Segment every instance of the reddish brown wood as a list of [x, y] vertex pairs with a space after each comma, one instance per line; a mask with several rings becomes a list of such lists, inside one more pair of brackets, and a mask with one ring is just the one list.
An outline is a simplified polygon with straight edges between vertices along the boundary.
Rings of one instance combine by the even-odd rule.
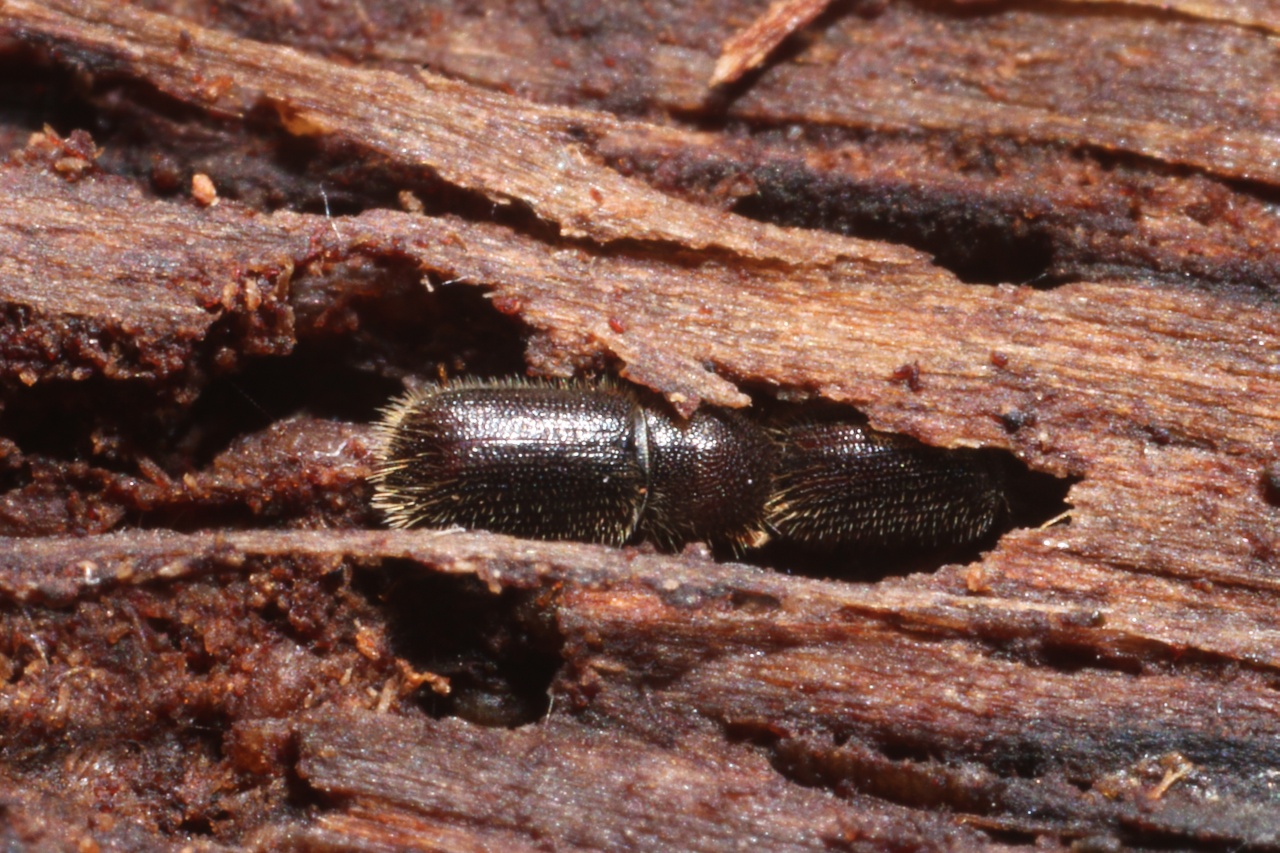
[[[555, 847], [656, 849], [1148, 846], [1274, 847], [1280, 568], [1280, 314], [1276, 302], [1272, 65], [1266, 8], [1197, 4], [1174, 13], [1079, 3], [1052, 10], [906, 3], [835, 10], [737, 90], [705, 88], [718, 48], [763, 2], [714, 18], [703, 4], [619, 4], [604, 16], [573, 2], [499, 6], [481, 18], [449, 3], [263, 6], [4, 0], [0, 59], [45, 81], [15, 86], [23, 110], [0, 111], [5, 137], [25, 145], [0, 166], [0, 731], [2, 837], [18, 845], [150, 847], [200, 842], [272, 849]], [[935, 445], [1005, 449], [1033, 472], [1071, 478], [1065, 518], [1012, 530], [971, 561], [869, 577], [830, 557], [804, 563], [813, 578], [709, 557], [458, 533], [381, 530], [367, 503], [375, 403], [406, 379], [526, 370], [539, 374], [610, 373], [666, 399], [677, 411], [820, 398]], [[39, 130], [53, 101], [96, 135]], [[1041, 288], [1005, 278], [1028, 270]]]
[[709, 82], [712, 87], [735, 82], [749, 71], [759, 66], [784, 40], [815, 19], [829, 4], [829, 0], [775, 0], [763, 14], [726, 41]]

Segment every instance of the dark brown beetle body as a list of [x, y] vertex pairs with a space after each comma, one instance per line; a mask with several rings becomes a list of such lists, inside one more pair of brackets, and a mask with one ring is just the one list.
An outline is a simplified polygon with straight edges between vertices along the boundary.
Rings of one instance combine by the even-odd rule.
[[958, 544], [980, 538], [1007, 510], [1000, 471], [973, 451], [933, 449], [906, 437], [874, 431], [855, 421], [833, 417], [794, 423], [782, 430], [781, 455], [767, 511], [768, 524], [781, 536], [792, 541], [825, 546], [857, 545], [890, 548], [908, 545], [929, 548]]
[[382, 464], [376, 476], [375, 502], [393, 526], [458, 526], [544, 539], [570, 539], [619, 545], [642, 537], [672, 549], [694, 540], [755, 547], [775, 536], [817, 546], [929, 547], [970, 541], [983, 535], [1005, 511], [1000, 479], [985, 459], [970, 451], [941, 451], [902, 437], [873, 432], [849, 417], [810, 418], [765, 428], [735, 413], [703, 410], [684, 421], [615, 388], [508, 381], [497, 383], [463, 383], [411, 393], [390, 406], [380, 427], [383, 439]]
[[395, 527], [456, 526], [493, 530], [531, 538], [587, 540], [620, 544], [632, 536], [643, 512], [649, 477], [644, 423], [633, 401], [623, 395], [606, 391], [587, 393], [553, 386], [512, 384], [497, 386], [462, 385], [409, 394], [390, 407], [383, 425], [385, 454], [375, 501]]

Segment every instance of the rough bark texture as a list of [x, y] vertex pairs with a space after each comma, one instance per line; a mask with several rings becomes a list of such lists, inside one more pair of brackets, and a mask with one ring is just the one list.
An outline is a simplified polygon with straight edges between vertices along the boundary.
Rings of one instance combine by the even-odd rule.
[[[767, 12], [769, 3], [235, 3], [0, 0], [0, 251], [0, 836], [7, 845], [86, 849], [680, 849], [1280, 849], [1280, 238], [1272, 7], [1261, 3], [834, 3], [734, 83], [707, 88], [724, 44]], [[375, 409], [406, 382], [527, 372], [613, 374], [687, 414], [702, 405], [784, 407], [815, 398], [860, 409], [875, 425], [945, 447], [984, 446], [1016, 458], [1011, 525], [972, 554], [890, 556], [871, 569], [848, 556], [767, 553], [749, 565], [709, 554], [524, 541], [477, 532], [384, 531], [368, 505]], [[761, 30], [738, 45], [777, 42]]]

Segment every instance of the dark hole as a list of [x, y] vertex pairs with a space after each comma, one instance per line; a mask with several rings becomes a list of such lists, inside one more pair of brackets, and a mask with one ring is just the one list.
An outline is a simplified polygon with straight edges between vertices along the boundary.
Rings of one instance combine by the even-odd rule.
[[314, 416], [361, 422], [374, 421], [378, 409], [403, 388], [398, 378], [434, 368], [436, 374], [451, 374], [461, 368], [478, 375], [513, 372], [522, 363], [519, 325], [493, 309], [480, 289], [468, 286], [425, 288], [421, 273], [407, 264], [374, 264], [371, 269], [361, 266], [327, 279], [300, 283], [293, 298], [298, 316], [300, 343], [289, 357], [257, 360], [237, 374], [219, 377], [208, 386], [186, 420], [192, 430], [185, 443], [188, 455], [203, 463], [235, 436], [254, 431], [301, 410]]
[[[129, 433], [138, 438], [145, 432], [156, 432], [155, 425], [146, 423], [166, 406], [155, 389], [140, 382], [110, 380], [96, 376], [81, 382], [54, 380], [40, 382], [29, 388], [12, 383], [3, 388], [4, 405], [0, 413], [0, 435], [13, 442], [23, 453], [73, 460], [97, 455], [100, 464], [109, 467], [121, 456], [94, 443], [94, 435]], [[24, 484], [21, 475], [14, 470], [14, 478], [5, 484], [9, 488]]]
[[280, 359], [262, 359], [249, 364], [242, 373], [216, 378], [205, 388], [197, 402], [182, 420], [174, 449], [198, 468], [206, 464], [235, 437], [260, 430], [296, 412], [303, 411], [315, 416], [360, 421], [371, 419], [380, 405], [400, 387], [395, 381], [372, 374], [347, 362], [340, 353], [321, 347], [301, 346], [291, 357]]
[[1264, 498], [1270, 505], [1280, 507], [1280, 462], [1273, 462], [1267, 466], [1264, 472], [1262, 485]]
[[193, 815], [182, 820], [178, 827], [178, 831], [192, 835], [210, 835], [214, 832], [210, 817], [206, 815]]
[[427, 671], [449, 678], [450, 694], [441, 695], [424, 686], [419, 697], [424, 710], [436, 717], [457, 716], [487, 726], [514, 726], [536, 721], [548, 712], [550, 684], [561, 663], [559, 648], [561, 641], [554, 628], [549, 602], [541, 602], [534, 594], [511, 590], [495, 595], [474, 577], [431, 573], [411, 564], [387, 563], [382, 574], [384, 585], [378, 594], [387, 610], [394, 652], [420, 671]]
[[[97, 375], [83, 382], [45, 381], [29, 388], [12, 382], [5, 390], [5, 404], [0, 413], [0, 435], [15, 442], [23, 452], [66, 460], [92, 459], [94, 465], [133, 471], [138, 454], [175, 473], [200, 468], [238, 436], [254, 432], [295, 413], [360, 422], [373, 421], [379, 408], [402, 389], [400, 378], [426, 369], [448, 374], [461, 370], [480, 375], [508, 374], [523, 368], [520, 324], [496, 311], [477, 287], [443, 286], [427, 291], [420, 272], [403, 262], [340, 270], [326, 280], [297, 279], [291, 301], [297, 311], [299, 342], [289, 356], [248, 358], [231, 374], [203, 364], [216, 347], [212, 340], [197, 348], [193, 375], [173, 377], [173, 386], [150, 382], [109, 380]], [[194, 404], [181, 403], [172, 396], [185, 381], [200, 383]], [[19, 485], [17, 472], [10, 472], [9, 488]]]
[[912, 742], [885, 741], [876, 745], [879, 751], [887, 761], [896, 762], [909, 762], [919, 764], [928, 764], [932, 759], [928, 745]]
[[[1150, 668], [1154, 660], [1162, 655], [1162, 649], [1144, 650], [1141, 657], [1133, 651], [1110, 650], [1102, 651], [1094, 647], [1047, 644], [1036, 644], [1035, 652], [1024, 657], [1040, 665], [1051, 667], [1062, 672], [1071, 673], [1101, 669], [1121, 672], [1136, 676]], [[1164, 655], [1173, 655], [1170, 651]]]
[[927, 253], [963, 281], [977, 284], [1014, 283], [1044, 284], [1053, 266], [1053, 246], [1050, 236], [1009, 215], [964, 199], [930, 197], [928, 190], [884, 184], [869, 186], [863, 182], [831, 178], [815, 181], [814, 176], [802, 170], [769, 169], [753, 175], [758, 192], [740, 200], [733, 209], [739, 214], [780, 225], [818, 229], [861, 238], [905, 244]]
[[777, 729], [771, 727], [767, 722], [756, 720], [727, 720], [724, 725], [724, 734], [731, 743], [742, 744], [771, 749], [776, 746], [781, 736]]
[[[46, 50], [6, 40], [0, 50], [0, 124], [11, 134], [19, 127], [36, 132], [46, 123], [61, 131], [76, 128], [94, 129], [95, 124], [92, 113], [76, 94], [76, 73], [54, 60]], [[10, 142], [25, 144], [27, 133], [18, 131]]]
[[89, 131], [103, 152], [95, 163], [107, 172], [127, 177], [160, 196], [187, 194], [194, 173], [208, 174], [221, 196], [265, 212], [283, 208], [336, 216], [373, 208], [402, 209], [401, 193], [410, 192], [429, 213], [446, 212], [479, 220], [497, 221], [545, 238], [556, 236], [555, 226], [538, 218], [525, 203], [496, 205], [482, 194], [449, 185], [428, 169], [379, 159], [368, 151], [327, 137], [287, 133], [275, 105], [259, 104], [243, 120], [215, 117], [202, 107], [184, 103], [148, 85], [104, 70], [90, 80], [41, 48], [6, 43], [0, 51], [0, 118], [4, 127], [25, 129], [13, 139], [20, 145], [28, 133], [48, 124], [64, 136], [77, 129]]

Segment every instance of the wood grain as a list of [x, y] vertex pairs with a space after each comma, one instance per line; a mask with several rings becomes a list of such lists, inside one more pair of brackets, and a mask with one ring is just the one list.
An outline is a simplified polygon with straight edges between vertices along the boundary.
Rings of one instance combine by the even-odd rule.
[[[109, 138], [39, 130], [0, 167], [0, 569], [0, 756], [6, 837], [26, 844], [294, 849], [820, 849], [1155, 846], [1275, 848], [1280, 505], [1272, 481], [1280, 447], [1280, 312], [1275, 301], [1274, 119], [1262, 82], [1271, 69], [1265, 9], [1188, 5], [1181, 13], [1068, 4], [1051, 10], [913, 3], [827, 12], [799, 48], [716, 97], [704, 89], [719, 43], [764, 5], [743, 3], [731, 14], [623, 5], [604, 19], [568, 2], [474, 17], [447, 3], [423, 11], [376, 3], [329, 16], [296, 3], [297, 26], [253, 3], [160, 10], [88, 0], [4, 0], [0, 32], [82, 80], [52, 92]], [[530, 542], [478, 532], [383, 531], [367, 505], [375, 392], [447, 373], [521, 369], [547, 376], [608, 372], [682, 411], [827, 400], [933, 445], [1004, 450], [1025, 471], [1063, 479], [1069, 513], [1051, 525], [1014, 527], [970, 561], [868, 576], [846, 555], [761, 565], [633, 548]], [[331, 182], [343, 206], [327, 212], [306, 201], [308, 176]], [[196, 165], [219, 190], [186, 197]], [[1035, 287], [999, 276], [1041, 264]]]

